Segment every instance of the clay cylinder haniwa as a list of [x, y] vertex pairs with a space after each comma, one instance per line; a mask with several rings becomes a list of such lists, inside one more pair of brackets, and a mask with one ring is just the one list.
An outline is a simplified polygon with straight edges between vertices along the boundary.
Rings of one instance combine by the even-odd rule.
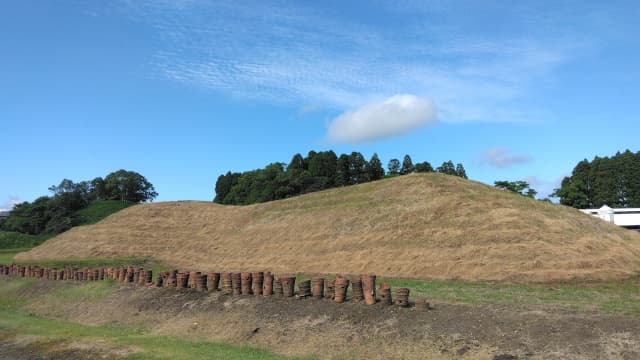
[[312, 296], [317, 299], [323, 298], [324, 294], [324, 278], [320, 276], [314, 276], [311, 281], [312, 289]]
[[207, 275], [207, 289], [209, 292], [213, 291], [217, 291], [219, 286], [220, 280], [220, 273], [214, 272], [209, 272]]
[[283, 293], [284, 297], [292, 297], [294, 296], [295, 288], [295, 282], [296, 278], [294, 277], [281, 277], [280, 279], [281, 281]]
[[335, 279], [334, 286], [334, 301], [337, 303], [341, 303], [345, 301], [346, 297], [347, 290], [349, 285], [349, 280], [346, 278], [342, 277], [338, 277]]
[[365, 302], [368, 305], [374, 305], [376, 302], [376, 294], [375, 289], [376, 275], [364, 275], [362, 278], [362, 282], [364, 294]]
[[274, 275], [269, 272], [265, 272], [264, 274], [263, 287], [263, 295], [266, 296], [271, 296], [273, 293], [273, 289]]
[[251, 274], [252, 280], [252, 293], [256, 296], [262, 295], [263, 291], [264, 272], [254, 272]]

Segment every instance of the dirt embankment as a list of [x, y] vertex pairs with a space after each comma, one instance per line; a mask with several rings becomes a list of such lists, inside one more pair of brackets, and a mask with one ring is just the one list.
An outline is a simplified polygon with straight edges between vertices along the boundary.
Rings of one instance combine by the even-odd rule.
[[113, 215], [97, 224], [75, 228], [30, 251], [17, 256], [17, 260], [35, 260], [98, 257], [152, 256], [177, 267], [227, 271], [268, 270], [279, 272], [330, 273], [374, 273], [384, 276], [431, 279], [454, 279], [468, 281], [542, 282], [586, 278], [605, 280], [626, 278], [640, 271], [640, 234], [620, 228], [567, 207], [540, 202], [474, 182], [440, 174], [415, 174], [365, 184], [324, 191], [284, 200], [248, 206], [225, 206], [202, 202], [171, 202], [134, 206]]
[[22, 296], [39, 299], [24, 310], [46, 317], [68, 320], [87, 325], [122, 325], [145, 329], [153, 334], [265, 347], [283, 355], [302, 356], [314, 355], [322, 359], [608, 359], [637, 359], [640, 355], [640, 320], [621, 316], [587, 315], [552, 308], [497, 305], [468, 305], [436, 304], [432, 310], [402, 309], [395, 306], [352, 304], [336, 304], [328, 300], [290, 300], [256, 297], [232, 297], [215, 293], [202, 293], [121, 285], [107, 296], [75, 302], [73, 306], [62, 306], [55, 295], [66, 289], [82, 285], [71, 282], [41, 282], [26, 289]]

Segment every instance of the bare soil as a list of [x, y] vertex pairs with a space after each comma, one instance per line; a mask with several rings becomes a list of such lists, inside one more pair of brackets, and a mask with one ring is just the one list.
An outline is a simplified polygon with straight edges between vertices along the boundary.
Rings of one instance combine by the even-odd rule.
[[353, 303], [337, 304], [327, 300], [301, 299], [282, 299], [245, 296], [231, 297], [218, 292], [208, 293], [117, 285], [113, 293], [99, 300], [78, 301], [71, 306], [61, 306], [51, 298], [51, 294], [78, 284], [64, 282], [42, 282], [23, 290], [22, 296], [39, 299], [26, 309], [38, 315], [68, 320], [87, 325], [102, 325], [113, 324], [140, 327], [154, 334], [184, 337], [195, 340], [209, 340], [263, 347], [284, 355], [315, 356], [321, 359], [603, 359], [640, 359], [640, 319], [620, 316], [577, 313], [557, 308], [486, 305], [479, 306], [436, 303], [430, 311], [377, 304], [372, 306]]
[[174, 202], [139, 205], [121, 211], [94, 225], [77, 227], [27, 252], [19, 254], [15, 259], [35, 261], [95, 257], [150, 256], [176, 267], [223, 271], [268, 270], [280, 273], [375, 273], [381, 276], [425, 279], [477, 281], [519, 282], [523, 283], [565, 281], [574, 279], [615, 280], [627, 278], [640, 272], [640, 234], [605, 222], [564, 206], [549, 204], [499, 190], [479, 183], [441, 174], [416, 174], [309, 194], [294, 198], [249, 206], [226, 206], [202, 202]]

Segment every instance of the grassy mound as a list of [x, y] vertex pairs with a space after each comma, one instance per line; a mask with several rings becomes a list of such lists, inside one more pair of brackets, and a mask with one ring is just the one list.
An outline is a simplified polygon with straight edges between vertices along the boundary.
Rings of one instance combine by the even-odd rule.
[[17, 255], [17, 260], [31, 260], [100, 257], [150, 256], [175, 266], [202, 269], [238, 270], [267, 269], [277, 272], [373, 273], [391, 277], [450, 280], [524, 282], [567, 281], [575, 278], [605, 280], [628, 278], [640, 272], [640, 234], [617, 227], [567, 207], [536, 201], [475, 182], [440, 174], [415, 174], [370, 183], [319, 192], [284, 200], [247, 206], [226, 206], [201, 202], [173, 202], [142, 205], [123, 210], [94, 225], [75, 228], [30, 251]]

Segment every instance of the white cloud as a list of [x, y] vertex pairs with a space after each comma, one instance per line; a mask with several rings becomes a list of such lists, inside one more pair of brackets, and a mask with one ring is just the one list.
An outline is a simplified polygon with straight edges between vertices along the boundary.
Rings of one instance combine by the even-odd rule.
[[527, 176], [524, 180], [528, 182], [531, 188], [535, 189], [538, 193], [537, 198], [541, 199], [548, 197], [553, 193], [555, 189], [560, 188], [562, 180], [565, 176], [552, 180], [548, 180], [540, 178], [536, 176]]
[[339, 142], [356, 143], [380, 139], [403, 134], [429, 123], [436, 122], [436, 110], [431, 100], [408, 94], [399, 94], [381, 101], [369, 103], [355, 110], [345, 112], [337, 117], [328, 126], [328, 139], [332, 142]]
[[532, 157], [525, 155], [514, 155], [510, 149], [502, 148], [493, 148], [487, 150], [481, 154], [481, 163], [489, 165], [498, 168], [505, 168], [524, 163], [527, 163], [533, 161]]
[[13, 196], [9, 196], [4, 202], [0, 204], [0, 211], [7, 211], [12, 210], [14, 205], [24, 202], [20, 198]]

